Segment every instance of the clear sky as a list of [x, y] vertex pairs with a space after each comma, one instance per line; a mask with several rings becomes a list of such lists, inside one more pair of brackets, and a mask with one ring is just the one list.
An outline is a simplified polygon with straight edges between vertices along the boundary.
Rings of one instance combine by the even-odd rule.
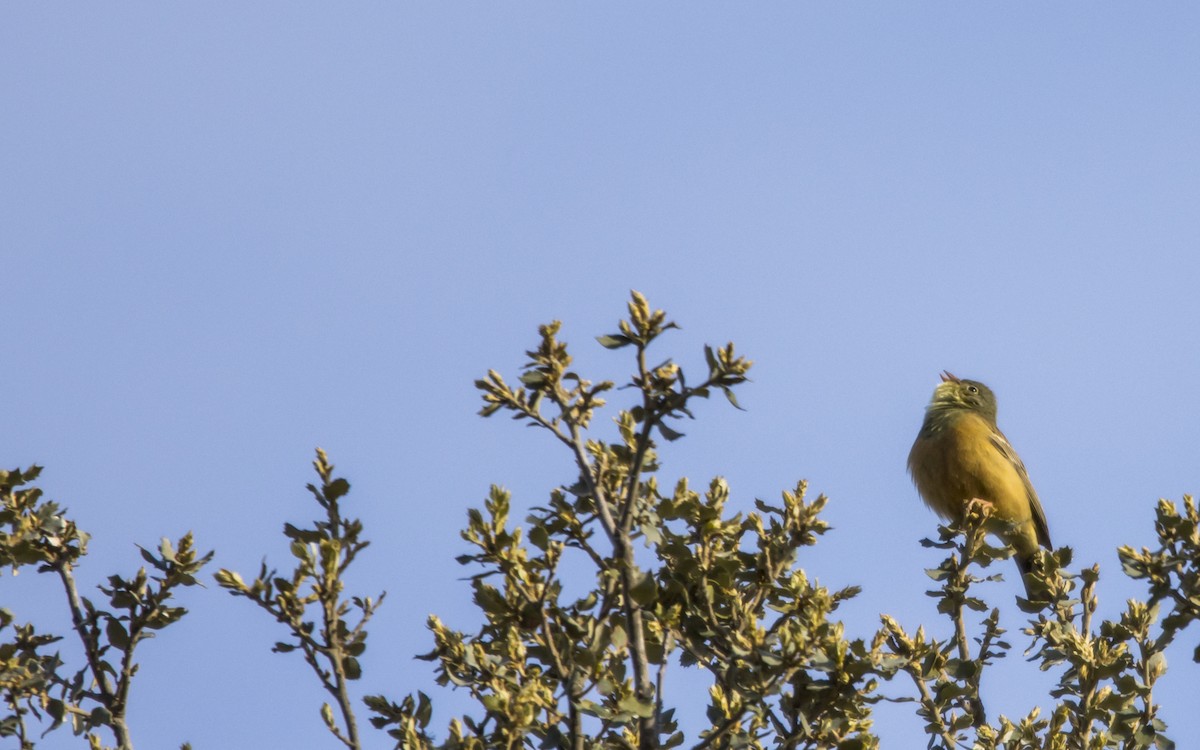
[[[219, 565], [253, 573], [262, 557], [288, 565], [281, 523], [314, 517], [304, 489], [314, 446], [323, 446], [354, 487], [348, 501], [374, 541], [351, 580], [357, 594], [390, 593], [374, 625], [359, 693], [432, 692], [439, 728], [463, 699], [432, 685], [425, 616], [433, 611], [458, 628], [475, 627], [457, 531], [494, 482], [510, 488], [523, 509], [575, 475], [560, 446], [505, 419], [481, 421], [472, 381], [490, 367], [514, 375], [541, 322], [561, 318], [583, 374], [617, 378], [628, 363], [591, 339], [612, 329], [633, 287], [683, 324], [658, 352], [701, 368], [701, 344], [731, 341], [757, 362], [737, 413], [720, 399], [703, 404], [685, 439], [664, 449], [664, 478], [727, 476], [740, 509], [804, 479], [833, 498], [827, 516], [837, 529], [801, 560], [824, 584], [866, 589], [844, 613], [852, 634], [870, 635], [882, 610], [911, 626], [935, 620], [923, 570], [938, 559], [916, 542], [936, 529], [905, 473], [905, 458], [940, 369], [986, 381], [1000, 397], [1000, 424], [1029, 467], [1057, 543], [1102, 566], [1101, 605], [1110, 616], [1137, 590], [1120, 577], [1114, 548], [1152, 543], [1154, 501], [1200, 490], [1200, 305], [1200, 7], [1183, 3], [477, 3], [9, 3], [0, 8], [0, 225], [6, 400], [0, 463], [46, 465], [41, 485], [95, 535], [81, 578], [90, 585], [140, 564], [136, 547], [193, 529]], [[263, 614], [212, 586], [184, 593], [192, 614], [145, 647], [130, 713], [142, 748], [333, 747], [316, 712], [324, 697], [299, 658], [268, 653], [279, 633]], [[1022, 621], [1011, 602], [1020, 585], [1011, 579], [992, 588], [1018, 651], [984, 683], [992, 713], [1023, 714], [1052, 681], [1020, 658]], [[1181, 748], [1200, 743], [1193, 631], [1171, 652], [1162, 713]], [[0, 581], [0, 603], [50, 629], [67, 622], [56, 581], [30, 573]], [[887, 747], [920, 747], [920, 722], [905, 705], [881, 707], [877, 725]], [[682, 694], [699, 676], [674, 670]], [[77, 747], [64, 732], [40, 746]], [[369, 747], [390, 744], [368, 727]]]

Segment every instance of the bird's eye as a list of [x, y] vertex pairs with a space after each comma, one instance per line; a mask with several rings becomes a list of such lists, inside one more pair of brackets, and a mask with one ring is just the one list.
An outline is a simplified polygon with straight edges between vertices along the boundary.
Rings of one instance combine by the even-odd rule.
[[968, 388], [968, 392], [972, 394], [976, 394], [980, 391], [979, 390], [975, 385], [969, 385]]

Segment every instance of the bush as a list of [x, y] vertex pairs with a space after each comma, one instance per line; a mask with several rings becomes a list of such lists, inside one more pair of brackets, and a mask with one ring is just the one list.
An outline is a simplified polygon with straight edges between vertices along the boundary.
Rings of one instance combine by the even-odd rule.
[[[597, 338], [601, 346], [633, 353], [632, 405], [616, 412], [616, 440], [595, 438], [591, 425], [617, 384], [588, 381], [575, 372], [557, 322], [545, 325], [515, 388], [494, 370], [478, 381], [485, 417], [504, 412], [545, 432], [566, 452], [572, 476], [517, 528], [510, 523], [510, 495], [494, 486], [481, 509], [469, 510], [462, 564], [472, 566], [471, 588], [483, 622], [477, 633], [460, 632], [430, 616], [437, 683], [467, 690], [479, 706], [474, 714], [453, 719], [440, 742], [429, 730], [434, 703], [426, 693], [366, 697], [371, 724], [387, 733], [397, 748], [760, 748], [876, 748], [871, 709], [880, 700], [911, 701], [933, 748], [1170, 748], [1153, 689], [1166, 670], [1165, 649], [1200, 616], [1200, 518], [1193, 498], [1157, 504], [1157, 549], [1119, 549], [1124, 574], [1146, 583], [1146, 598], [1130, 601], [1118, 620], [1095, 622], [1099, 566], [1071, 570], [1070, 548], [1038, 553], [1030, 579], [1031, 600], [1017, 600], [1028, 616], [1029, 653], [1038, 667], [1058, 674], [1051, 711], [990, 720], [979, 687], [988, 667], [1011, 650], [998, 614], [978, 593], [988, 567], [1012, 552], [988, 542], [989, 505], [973, 502], [962, 523], [941, 528], [939, 539], [922, 542], [947, 554], [930, 573], [946, 636], [935, 637], [935, 627], [908, 630], [887, 614], [870, 639], [848, 637], [837, 607], [861, 592], [855, 587], [833, 591], [813, 583], [798, 564], [798, 553], [826, 532], [824, 495], [809, 499], [804, 481], [744, 515], [726, 511], [731, 489], [718, 477], [699, 492], [684, 478], [667, 490], [657, 482], [659, 440], [675, 441], [697, 400], [719, 392], [733, 404], [752, 364], [728, 346], [705, 349], [707, 372], [689, 378], [671, 359], [650, 367], [647, 350], [675, 326], [635, 291], [617, 331]], [[0, 610], [0, 683], [6, 708], [0, 731], [32, 749], [34, 725], [69, 725], [95, 749], [105, 729], [121, 749], [133, 747], [125, 716], [138, 643], [186, 614], [169, 603], [178, 588], [191, 586], [213, 553], [197, 554], [190, 534], [141, 554], [151, 568], [100, 587], [110, 609], [101, 609], [77, 593], [71, 568], [86, 551], [87, 536], [32, 485], [40, 468], [0, 472], [0, 563], [56, 574], [68, 596], [69, 632], [82, 643], [86, 663], [71, 669], [49, 648], [63, 636], [40, 634]], [[321, 482], [308, 487], [324, 515], [309, 528], [283, 527], [297, 565], [286, 577], [264, 564], [253, 582], [228, 569], [215, 574], [220, 586], [266, 611], [288, 634], [273, 650], [301, 654], [333, 701], [319, 709], [333, 737], [349, 748], [363, 748], [348, 683], [361, 676], [367, 622], [384, 599], [344, 595], [350, 563], [368, 546], [361, 523], [342, 514], [349, 486], [319, 449], [314, 464]], [[704, 671], [711, 682], [704, 725], [680, 727], [666, 671], [671, 662]], [[566, 595], [564, 581], [583, 582], [583, 595]], [[902, 693], [885, 697], [879, 689], [883, 680]]]

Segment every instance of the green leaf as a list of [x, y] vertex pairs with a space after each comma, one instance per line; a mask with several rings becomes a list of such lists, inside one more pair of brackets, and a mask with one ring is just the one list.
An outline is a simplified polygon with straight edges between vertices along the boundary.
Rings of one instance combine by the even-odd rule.
[[90, 711], [88, 719], [91, 726], [102, 726], [109, 725], [112, 720], [112, 715], [106, 708], [99, 706]]
[[956, 679], [965, 680], [974, 677], [978, 671], [978, 665], [974, 661], [955, 658], [947, 661], [946, 668]]
[[628, 643], [628, 638], [625, 628], [619, 624], [615, 624], [612, 629], [610, 641], [613, 647], [619, 651], [624, 649]]
[[110, 644], [119, 650], [124, 651], [128, 650], [130, 643], [129, 634], [121, 622], [115, 618], [110, 618], [106, 625], [106, 635]]
[[139, 546], [140, 553], [143, 559], [160, 570], [162, 567], [162, 561], [151, 552], [148, 550]]
[[742, 408], [732, 390], [728, 387], [720, 387], [729, 402], [736, 408], [740, 410], [745, 411], [743, 407]]
[[657, 590], [656, 583], [652, 575], [648, 573], [642, 573], [640, 578], [630, 592], [631, 598], [638, 604], [642, 606], [647, 606], [656, 600], [657, 596]]
[[346, 495], [350, 489], [350, 485], [348, 481], [343, 478], [336, 478], [326, 486], [324, 493], [327, 499], [332, 501]]
[[598, 336], [595, 338], [601, 345], [608, 349], [617, 349], [622, 348], [631, 344], [632, 340], [621, 334], [611, 334]]
[[663, 422], [659, 422], [657, 425], [660, 432], [667, 441], [674, 441], [684, 436], [684, 434], [669, 427]]
[[652, 702], [643, 702], [635, 696], [630, 695], [618, 701], [618, 707], [621, 711], [631, 714], [640, 718], [648, 718], [653, 714], [654, 706]]
[[647, 523], [640, 526], [641, 531], [648, 544], [653, 545], [660, 544], [663, 540], [663, 536], [658, 524], [654, 523]]
[[475, 604], [486, 613], [490, 615], [498, 615], [505, 612], [509, 609], [508, 605], [503, 596], [498, 590], [491, 586], [480, 584], [476, 589], [474, 597]]
[[545, 551], [549, 545], [549, 535], [546, 528], [540, 524], [531, 526], [528, 534], [529, 540], [534, 546], [541, 550]]
[[924, 569], [927, 576], [936, 581], [941, 581], [945, 580], [950, 576], [950, 572], [939, 568]]
[[531, 370], [521, 375], [519, 379], [525, 386], [532, 388], [537, 388], [543, 385], [547, 380], [547, 375], [541, 371], [535, 370]]
[[66, 705], [62, 700], [56, 699], [50, 699], [46, 705], [46, 711], [54, 720], [53, 726], [56, 727], [62, 723], [66, 713]]

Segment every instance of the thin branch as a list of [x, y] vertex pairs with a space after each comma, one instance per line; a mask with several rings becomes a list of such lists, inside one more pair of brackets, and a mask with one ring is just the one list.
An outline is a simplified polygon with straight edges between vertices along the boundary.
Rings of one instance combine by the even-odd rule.
[[708, 735], [698, 744], [693, 746], [693, 750], [703, 750], [712, 746], [733, 728], [739, 724], [745, 714], [740, 714], [737, 716], [728, 718], [713, 732]]
[[337, 701], [348, 736], [343, 736], [330, 722], [330, 728], [337, 738], [353, 750], [359, 750], [360, 746], [357, 726], [348, 689], [341, 638], [339, 633], [341, 621], [336, 593], [333, 589], [323, 584], [320, 591], [323, 604], [324, 625], [325, 631], [324, 636], [326, 643], [323, 649], [333, 671], [334, 683], [331, 692]]
[[88, 632], [82, 604], [71, 569], [70, 563], [58, 562], [54, 566], [62, 581], [67, 595], [73, 626], [82, 643], [87, 661], [104, 702], [111, 702], [115, 696], [115, 690], [110, 682], [106, 671], [102, 668], [94, 640]]
[[133, 750], [133, 746], [125, 718], [125, 706], [118, 699], [117, 690], [110, 681], [100, 659], [97, 642], [92, 634], [88, 632], [88, 626], [83, 613], [83, 605], [76, 586], [70, 563], [64, 560], [53, 562], [53, 567], [59, 574], [66, 592], [74, 629], [80, 638], [88, 664], [100, 694], [101, 702], [111, 715], [110, 727], [120, 750]]
[[646, 392], [649, 376], [645, 360], [645, 346], [638, 344], [637, 360], [643, 400], [643, 420], [642, 429], [636, 442], [635, 457], [630, 469], [629, 480], [621, 512], [620, 527], [622, 531], [627, 533], [631, 530], [633, 513], [640, 487], [640, 475], [651, 440], [651, 432], [659, 416], [656, 412], [650, 395]]
[[946, 725], [941, 714], [937, 709], [932, 696], [924, 679], [914, 672], [908, 671], [921, 696], [921, 702], [929, 716], [930, 723], [946, 745], [946, 750], [952, 750], [958, 745], [957, 740]]
[[578, 689], [577, 679], [573, 670], [568, 670], [556, 643], [543, 597], [540, 609], [542, 629], [555, 669], [563, 683], [568, 709], [570, 740], [573, 750], [584, 750], [586, 737], [583, 728], [582, 715], [577, 706], [583, 695]]
[[364, 606], [362, 610], [363, 615], [359, 622], [350, 632], [347, 641], [352, 643], [362, 633], [367, 623], [382, 603], [387, 594], [384, 590], [370, 607]]
[[616, 545], [617, 537], [617, 527], [611, 513], [610, 504], [593, 473], [594, 467], [585, 455], [584, 442], [580, 433], [578, 425], [572, 421], [568, 423], [571, 437], [566, 443], [572, 448], [578, 468], [590, 494], [595, 502], [601, 525], [612, 544]]

